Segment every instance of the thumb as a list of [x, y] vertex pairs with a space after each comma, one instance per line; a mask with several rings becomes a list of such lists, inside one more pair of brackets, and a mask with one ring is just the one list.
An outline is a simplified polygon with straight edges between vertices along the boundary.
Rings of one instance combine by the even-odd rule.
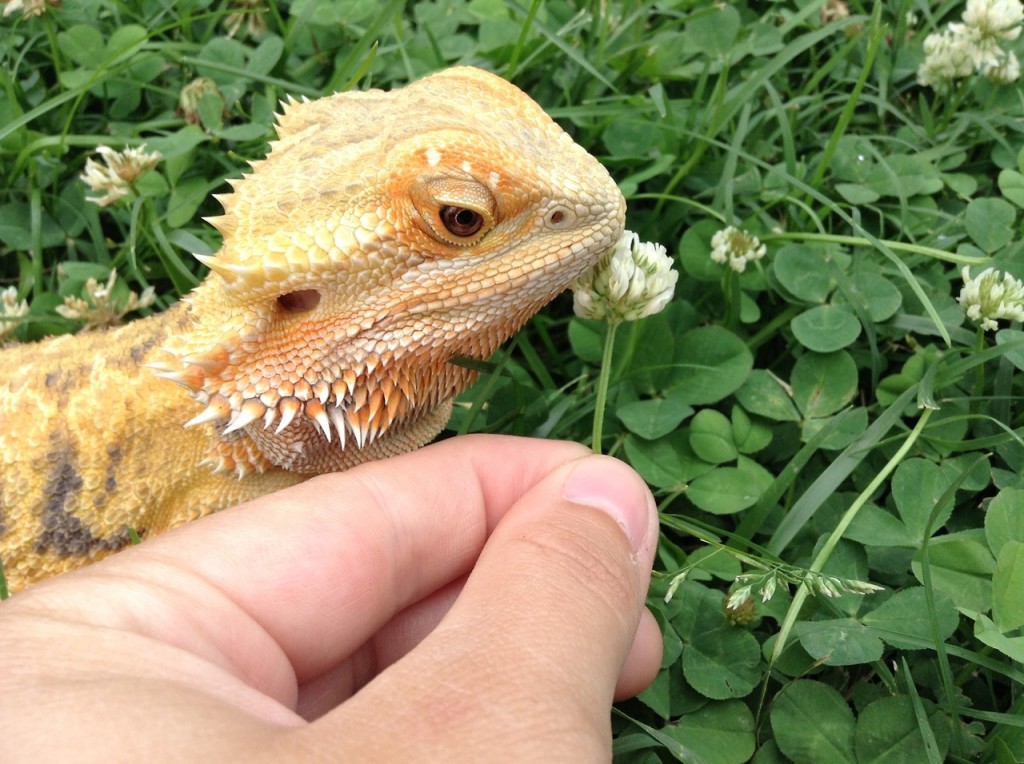
[[[548, 760], [606, 758], [610, 750], [609, 709], [618, 683], [636, 689], [652, 679], [660, 661], [661, 641], [652, 617], [641, 618], [659, 529], [654, 499], [635, 471], [614, 458], [588, 456], [561, 466], [524, 494], [497, 525], [452, 610], [420, 646], [377, 678], [338, 712], [363, 716], [362, 723], [373, 725], [372, 709], [384, 693], [409, 733], [410, 754], [430, 758], [451, 751], [451, 740], [479, 744], [468, 759]], [[624, 669], [638, 676], [619, 681]]]

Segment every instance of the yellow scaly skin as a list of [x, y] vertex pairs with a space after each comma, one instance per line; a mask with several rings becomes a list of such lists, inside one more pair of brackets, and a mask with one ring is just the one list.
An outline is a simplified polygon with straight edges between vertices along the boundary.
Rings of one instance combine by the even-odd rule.
[[625, 202], [608, 173], [518, 89], [493, 74], [456, 67], [395, 91], [346, 93], [286, 106], [271, 153], [221, 198], [226, 214], [210, 221], [225, 237], [217, 257], [201, 259], [213, 273], [173, 309], [112, 331], [57, 338], [0, 352], [0, 478], [0, 555], [12, 590], [96, 559], [129, 543], [129, 527], [145, 538], [195, 518], [319, 474], [418, 448], [436, 436], [448, 420], [452, 398], [472, 380], [472, 373], [448, 361], [454, 356], [486, 359], [531, 316], [609, 250], [623, 233]]

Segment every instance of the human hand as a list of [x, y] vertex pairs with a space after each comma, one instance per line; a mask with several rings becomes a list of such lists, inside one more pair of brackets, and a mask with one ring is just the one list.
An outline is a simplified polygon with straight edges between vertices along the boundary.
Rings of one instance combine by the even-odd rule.
[[590, 456], [576, 444], [495, 436], [470, 436], [446, 441], [410, 454], [320, 478], [220, 513], [85, 568], [31, 588], [0, 605], [0, 760], [349, 760], [364, 761], [591, 760], [609, 757], [611, 698], [633, 695], [652, 681], [660, 663], [661, 637], [643, 604], [658, 533], [654, 500], [636, 473], [612, 458]]

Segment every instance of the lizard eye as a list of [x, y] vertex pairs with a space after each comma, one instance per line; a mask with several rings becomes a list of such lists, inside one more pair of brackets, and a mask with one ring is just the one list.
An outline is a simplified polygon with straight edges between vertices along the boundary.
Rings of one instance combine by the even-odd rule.
[[468, 237], [477, 233], [484, 226], [484, 218], [479, 212], [465, 207], [447, 206], [441, 208], [439, 214], [442, 222], [446, 229], [452, 234], [459, 237]]
[[277, 299], [278, 304], [286, 311], [292, 313], [307, 312], [318, 306], [321, 296], [318, 290], [307, 289], [305, 290], [300, 290], [280, 295]]

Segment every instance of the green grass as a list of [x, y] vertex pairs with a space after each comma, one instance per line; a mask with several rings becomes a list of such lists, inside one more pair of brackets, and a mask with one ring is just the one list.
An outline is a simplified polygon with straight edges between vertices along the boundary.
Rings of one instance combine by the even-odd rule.
[[[190, 254], [215, 252], [218, 237], [199, 217], [219, 212], [210, 195], [266, 149], [277, 102], [287, 94], [312, 96], [350, 87], [391, 87], [454, 63], [478, 64], [516, 81], [612, 171], [630, 203], [628, 227], [674, 253], [681, 275], [674, 302], [658, 316], [619, 326], [612, 347], [601, 449], [631, 463], [658, 492], [664, 531], [650, 603], [665, 631], [665, 662], [655, 686], [614, 713], [616, 757], [622, 762], [1024, 761], [1024, 637], [1024, 447], [1021, 406], [1024, 335], [1016, 324], [983, 334], [957, 304], [963, 264], [994, 266], [1024, 277], [1021, 208], [1024, 204], [1024, 105], [1019, 88], [971, 77], [940, 93], [915, 83], [925, 35], [959, 18], [959, 4], [850, 2], [851, 17], [822, 25], [817, 3], [795, 0], [725, 4], [473, 0], [383, 4], [337, 1], [262, 4], [260, 31], [224, 35], [229, 3], [67, 3], [28, 21], [14, 14], [0, 22], [0, 288], [13, 286], [30, 307], [12, 333], [21, 342], [80, 327], [55, 309], [117, 268], [117, 300], [154, 286], [157, 310], [171, 304], [203, 276]], [[573, 317], [563, 296], [495, 357], [496, 370], [465, 394], [453, 430], [510, 432], [590, 442], [607, 326]], [[77, 178], [95, 147], [143, 145], [164, 158], [126, 200], [100, 210]], [[710, 261], [711, 237], [729, 223], [759, 236], [768, 254], [739, 274]], [[201, 75], [216, 83], [186, 124], [177, 103], [183, 87]], [[856, 581], [885, 587], [867, 595]]]

